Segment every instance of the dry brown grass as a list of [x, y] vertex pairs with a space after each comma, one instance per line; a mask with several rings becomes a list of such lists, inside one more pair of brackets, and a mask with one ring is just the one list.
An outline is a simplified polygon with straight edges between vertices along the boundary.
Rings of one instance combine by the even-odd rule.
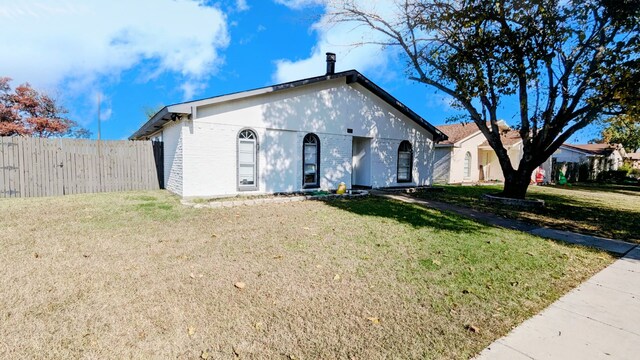
[[[0, 265], [0, 358], [198, 358], [205, 354], [213, 358], [353, 358], [357, 359], [396, 358], [467, 358], [610, 262], [607, 254], [558, 244], [516, 232], [488, 227], [455, 216], [382, 199], [278, 204], [226, 209], [194, 209], [181, 206], [174, 196], [159, 192], [82, 195], [56, 198], [0, 200]], [[242, 290], [233, 286], [238, 280], [247, 284]]]

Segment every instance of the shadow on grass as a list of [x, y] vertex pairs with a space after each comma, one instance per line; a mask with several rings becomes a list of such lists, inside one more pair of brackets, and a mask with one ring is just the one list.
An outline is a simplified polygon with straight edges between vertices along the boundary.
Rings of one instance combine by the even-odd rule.
[[452, 214], [441, 212], [437, 210], [425, 208], [418, 205], [405, 203], [398, 201], [376, 197], [368, 197], [359, 199], [339, 199], [327, 201], [328, 205], [363, 216], [379, 217], [394, 220], [400, 223], [406, 224], [416, 228], [428, 227], [438, 230], [455, 232], [476, 233], [482, 232], [487, 226], [465, 218]]
[[573, 190], [587, 191], [595, 193], [612, 193], [635, 197], [638, 188], [630, 186], [601, 186], [590, 185], [562, 188], [553, 188], [565, 190], [566, 194], [555, 194], [538, 192], [530, 193], [528, 197], [544, 200], [546, 205], [544, 209], [528, 210], [485, 202], [481, 199], [483, 194], [499, 192], [501, 188], [494, 186], [448, 186], [443, 193], [419, 193], [417, 197], [453, 203], [499, 214], [511, 218], [522, 219], [528, 222], [550, 227], [582, 233], [593, 234], [633, 242], [640, 243], [640, 221], [636, 221], [640, 216], [640, 205], [637, 211], [615, 208], [615, 203], [596, 203], [576, 194], [572, 194]]
[[[603, 193], [613, 193], [625, 195], [630, 196], [640, 196], [640, 186], [636, 185], [614, 184], [593, 184], [586, 183], [574, 185], [570, 187], [563, 187], [564, 189], [571, 190], [579, 190], [596, 192]], [[554, 188], [559, 188], [558, 186], [554, 186]]]

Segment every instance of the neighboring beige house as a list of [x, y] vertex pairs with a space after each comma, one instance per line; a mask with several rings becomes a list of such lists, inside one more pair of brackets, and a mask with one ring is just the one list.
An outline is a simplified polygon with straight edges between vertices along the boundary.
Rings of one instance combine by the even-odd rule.
[[[496, 154], [482, 133], [474, 123], [463, 123], [437, 126], [438, 129], [448, 136], [448, 140], [443, 141], [435, 145], [434, 173], [434, 183], [474, 183], [486, 181], [504, 181], [504, 176]], [[511, 129], [503, 120], [497, 124], [502, 132], [502, 142], [507, 150], [513, 167], [517, 168], [522, 157], [523, 147], [522, 140], [518, 131]], [[551, 169], [550, 162], [546, 162], [543, 167], [547, 175]]]
[[[438, 183], [452, 184], [467, 183], [474, 183], [486, 181], [504, 181], [504, 176], [498, 158], [489, 143], [475, 123], [443, 125], [435, 126], [450, 138], [437, 144], [436, 143], [433, 173], [433, 182]], [[510, 128], [504, 121], [499, 121], [498, 126], [502, 132], [502, 143], [507, 150], [512, 166], [516, 169], [522, 157], [522, 139], [517, 131]], [[551, 171], [551, 162], [547, 161], [543, 166], [546, 175]]]
[[640, 169], [640, 152], [635, 152], [637, 153], [627, 153], [625, 158], [625, 162], [629, 164], [632, 168], [636, 169]]
[[433, 179], [435, 183], [451, 183], [474, 182], [479, 181], [479, 153], [478, 148], [486, 139], [474, 123], [464, 123], [458, 124], [435, 126], [441, 131], [447, 135], [448, 139], [436, 144], [434, 150], [434, 160]]
[[603, 171], [616, 170], [623, 164], [627, 155], [623, 147], [619, 144], [564, 144], [552, 155], [553, 163], [553, 168], [562, 171], [564, 173], [571, 172], [571, 169], [582, 166], [584, 171], [578, 169], [578, 176], [573, 181], [595, 180], [598, 174]]

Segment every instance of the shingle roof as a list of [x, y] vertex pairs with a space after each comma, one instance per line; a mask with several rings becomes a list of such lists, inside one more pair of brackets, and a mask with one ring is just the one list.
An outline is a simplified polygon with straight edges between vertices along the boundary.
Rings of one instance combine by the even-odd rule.
[[[447, 145], [452, 145], [480, 131], [475, 123], [471, 122], [472, 123], [464, 123], [435, 126], [437, 128], [448, 136], [448, 140], [440, 142], [440, 144]], [[500, 135], [504, 146], [510, 146], [516, 144], [521, 141], [521, 139], [518, 131], [509, 129]], [[506, 130], [507, 128], [506, 124], [502, 123], [498, 125]], [[479, 146], [489, 146], [488, 141], [486, 141]], [[487, 126], [491, 126], [488, 123]]]
[[440, 144], [448, 145], [452, 145], [470, 136], [475, 133], [480, 131], [476, 124], [472, 122], [468, 123], [462, 123], [446, 125], [440, 125], [435, 127], [448, 136], [448, 140], [442, 141], [441, 140]]
[[627, 153], [627, 155], [626, 157], [630, 159], [635, 161], [636, 160], [640, 160], [640, 152], [636, 152], [638, 153]]
[[618, 147], [616, 145], [608, 144], [563, 144], [563, 146], [580, 150], [591, 154], [598, 155], [608, 155]]
[[347, 84], [357, 83], [365, 88], [413, 121], [420, 126], [433, 134], [434, 141], [444, 140], [447, 136], [427, 121], [387, 92], [355, 70], [350, 70], [333, 74], [314, 77], [241, 92], [223, 95], [166, 106], [157, 113], [129, 138], [131, 140], [138, 139], [142, 139], [151, 135], [159, 130], [167, 122], [175, 118], [176, 114], [181, 114], [185, 113], [187, 107], [205, 105], [270, 93], [294, 88], [320, 82], [334, 79], [345, 78]]

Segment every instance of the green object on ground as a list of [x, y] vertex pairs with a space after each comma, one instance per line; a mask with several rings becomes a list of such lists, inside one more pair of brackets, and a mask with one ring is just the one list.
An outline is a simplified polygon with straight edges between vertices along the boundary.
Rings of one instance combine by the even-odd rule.
[[565, 176], [562, 172], [563, 171], [559, 171], [558, 178], [558, 183], [561, 185], [565, 185], [567, 184], [567, 180]]

